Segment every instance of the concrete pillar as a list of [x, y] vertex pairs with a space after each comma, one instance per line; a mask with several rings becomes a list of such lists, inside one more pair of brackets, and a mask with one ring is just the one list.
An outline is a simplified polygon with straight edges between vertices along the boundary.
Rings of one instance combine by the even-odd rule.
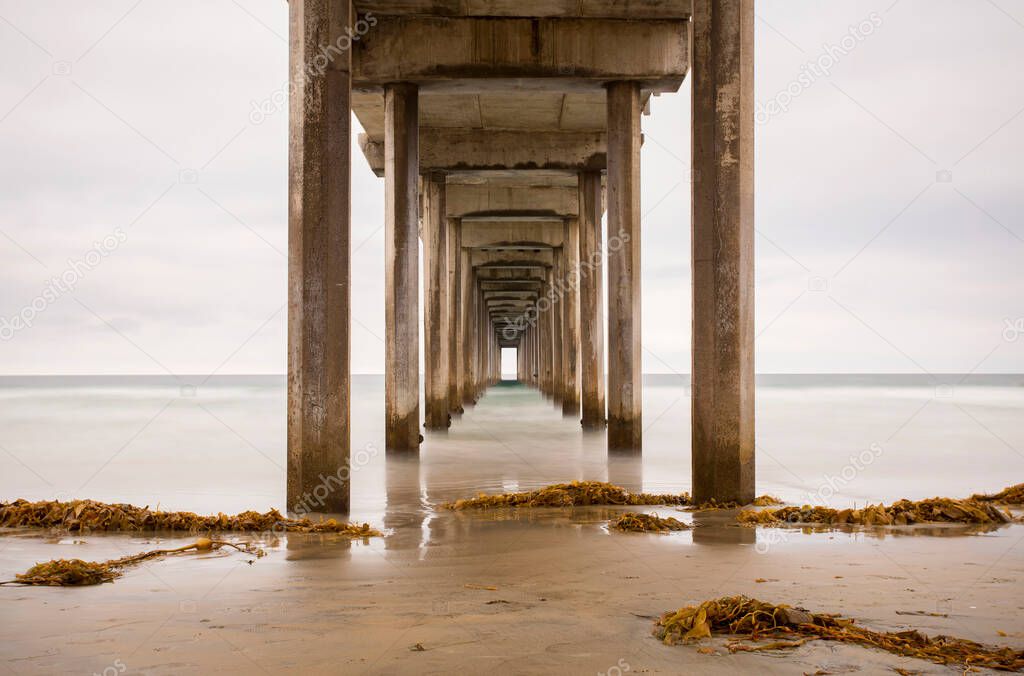
[[591, 429], [602, 427], [605, 423], [604, 338], [603, 255], [602, 218], [602, 195], [601, 172], [581, 172], [579, 182], [579, 233], [579, 245], [581, 268], [579, 293], [580, 297], [580, 322], [581, 368], [580, 373], [582, 416], [581, 423], [584, 428]]
[[390, 450], [409, 451], [417, 450], [420, 442], [418, 362], [419, 356], [418, 307], [419, 298], [418, 277], [418, 90], [414, 84], [392, 84], [385, 87], [385, 299], [386, 349], [385, 360], [386, 448]]
[[552, 272], [549, 267], [545, 272], [545, 282], [542, 287], [541, 294], [538, 304], [537, 314], [539, 333], [537, 346], [540, 372], [540, 388], [543, 394], [548, 397], [553, 395], [552, 363], [553, 357], [552, 351], [553, 317], [553, 312], [549, 296], [551, 287]]
[[339, 41], [354, 19], [349, 1], [293, 0], [289, 7], [290, 56], [289, 73], [305, 75], [292, 81], [296, 93], [290, 98], [289, 169], [287, 456], [287, 509], [292, 512], [305, 503], [326, 477], [339, 479], [319, 504], [325, 512], [348, 513], [350, 504], [349, 462], [350, 454], [350, 126], [351, 54], [347, 51], [335, 56], [325, 68], [308, 75], [306, 66], [320, 55], [319, 46]]
[[564, 345], [563, 340], [565, 316], [564, 312], [565, 302], [564, 296], [565, 284], [565, 273], [563, 247], [554, 248], [552, 282], [553, 295], [549, 312], [552, 316], [552, 396], [556, 406], [560, 406], [564, 398], [565, 388], [563, 358]]
[[696, 501], [710, 500], [750, 502], [755, 496], [754, 421], [754, 0], [694, 0], [693, 20], [692, 117], [692, 259], [693, 263], [692, 440], [693, 495]]
[[460, 253], [460, 343], [459, 348], [462, 365], [462, 397], [463, 407], [475, 403], [473, 380], [473, 362], [474, 358], [473, 335], [475, 300], [475, 285], [468, 251], [463, 249]]
[[447, 219], [447, 236], [446, 241], [448, 245], [447, 261], [449, 277], [448, 302], [449, 311], [448, 318], [449, 382], [449, 412], [454, 413], [462, 413], [463, 381], [462, 374], [463, 364], [460, 351], [461, 339], [461, 219]]
[[640, 253], [640, 132], [640, 88], [637, 82], [615, 82], [608, 85], [607, 105], [608, 115], [607, 191], [608, 207], [608, 384], [608, 446], [610, 450], [640, 450], [642, 446], [642, 425]]
[[424, 332], [425, 428], [435, 430], [447, 429], [449, 420], [449, 322], [448, 291], [450, 284], [447, 261], [448, 256], [447, 223], [445, 204], [445, 177], [441, 175], [429, 175], [423, 178], [423, 186], [425, 190], [423, 203], [422, 236], [424, 257], [423, 270], [425, 291]]
[[562, 412], [564, 416], [578, 419], [580, 412], [580, 314], [579, 291], [580, 268], [579, 249], [579, 220], [574, 218], [564, 220], [563, 233], [563, 260], [565, 271], [565, 287], [562, 306], [564, 322], [563, 337], [563, 369], [564, 391], [562, 403]]

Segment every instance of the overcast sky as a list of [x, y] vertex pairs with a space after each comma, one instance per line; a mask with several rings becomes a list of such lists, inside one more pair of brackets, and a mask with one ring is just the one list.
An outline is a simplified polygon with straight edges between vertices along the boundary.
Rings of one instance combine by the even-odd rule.
[[[286, 366], [287, 112], [283, 109], [254, 125], [249, 110], [287, 83], [287, 4], [282, 0], [90, 0], [0, 0], [0, 373], [283, 373]], [[1024, 372], [1024, 203], [1019, 158], [1024, 156], [1024, 0], [921, 0], [835, 1], [758, 0], [756, 98], [764, 108], [757, 129], [757, 369], [761, 372]], [[643, 331], [645, 372], [690, 372], [689, 82], [678, 94], [659, 97], [643, 122]], [[383, 186], [356, 151], [353, 156], [353, 372], [383, 371]], [[14, 329], [4, 324], [36, 302], [31, 327]], [[74, 279], [73, 291], [47, 289], [50, 277]], [[802, 77], [808, 63], [829, 65], [829, 73]]]

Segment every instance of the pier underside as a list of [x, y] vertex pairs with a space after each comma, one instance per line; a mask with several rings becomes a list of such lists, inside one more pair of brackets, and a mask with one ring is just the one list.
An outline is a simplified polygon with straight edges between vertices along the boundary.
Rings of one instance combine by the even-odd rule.
[[[751, 1], [535, 2], [366, 2], [291, 0], [292, 81], [299, 95], [292, 97], [290, 250], [289, 503], [301, 498], [317, 475], [349, 466], [348, 360], [350, 171], [351, 113], [363, 128], [357, 143], [370, 170], [385, 180], [386, 444], [391, 453], [416, 453], [426, 433], [445, 431], [499, 379], [501, 349], [517, 350], [517, 381], [538, 389], [584, 429], [605, 430], [608, 452], [640, 453], [643, 434], [641, 363], [641, 117], [652, 112], [656, 96], [676, 92], [693, 70], [694, 492], [705, 499], [746, 501], [753, 497], [752, 259], [753, 9]], [[421, 301], [424, 320], [421, 371], [418, 318]], [[331, 508], [346, 511], [348, 490]]]

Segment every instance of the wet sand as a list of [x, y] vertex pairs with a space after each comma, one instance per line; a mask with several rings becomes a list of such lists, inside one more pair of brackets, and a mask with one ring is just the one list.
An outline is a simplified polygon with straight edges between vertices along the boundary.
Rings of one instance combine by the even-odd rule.
[[[263, 537], [269, 555], [250, 564], [248, 556], [229, 552], [173, 557], [139, 566], [114, 583], [90, 588], [0, 588], [0, 663], [8, 673], [248, 673], [295, 669], [305, 673], [623, 674], [628, 673], [893, 673], [892, 666], [924, 673], [954, 673], [953, 669], [868, 649], [817, 641], [786, 653], [728, 654], [721, 639], [708, 642], [719, 654], [703, 655], [692, 646], [664, 646], [649, 634], [658, 614], [722, 595], [742, 594], [855, 618], [880, 631], [912, 628], [1024, 649], [1024, 526], [1013, 525], [990, 531], [961, 527], [890, 529], [808, 533], [736, 526], [729, 512], [688, 513], [670, 507], [642, 508], [694, 522], [695, 530], [667, 535], [609, 533], [604, 521], [626, 508], [587, 508], [453, 513], [438, 507], [443, 501], [484, 491], [535, 488], [535, 479], [609, 478], [633, 489], [670, 486], [635, 458], [614, 458], [601, 470], [585, 450], [592, 442], [530, 391], [497, 388], [441, 439], [430, 437], [420, 460], [376, 459], [365, 467], [365, 484], [375, 477], [383, 484], [380, 498], [366, 499], [353, 516], [387, 528], [388, 536], [355, 543], [332, 536]], [[43, 537], [36, 531], [0, 536], [0, 578], [8, 579], [35, 562], [55, 558], [102, 560], [161, 546], [183, 544], [192, 538], [109, 535]], [[529, 482], [488, 471], [493, 457], [470, 463], [469, 449], [520, 465]], [[524, 429], [514, 441], [488, 430], [509, 429], [509, 399], [523, 399], [514, 411]], [[553, 438], [569, 446], [563, 454], [548, 454]]]

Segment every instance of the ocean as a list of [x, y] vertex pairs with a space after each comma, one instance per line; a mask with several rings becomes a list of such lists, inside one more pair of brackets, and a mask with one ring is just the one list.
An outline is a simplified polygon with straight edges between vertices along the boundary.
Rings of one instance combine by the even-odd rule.
[[[100, 376], [0, 377], [0, 500], [87, 498], [201, 512], [285, 509], [286, 395], [284, 376]], [[757, 490], [793, 502], [841, 506], [939, 495], [955, 497], [996, 490], [1024, 479], [1024, 375], [960, 375], [765, 375], [758, 378], [756, 420]], [[602, 433], [585, 433], [536, 391], [505, 380], [443, 432], [427, 434], [417, 461], [389, 459], [384, 451], [383, 376], [367, 375], [352, 378], [352, 519], [381, 522], [389, 510], [420, 510], [446, 500], [487, 492], [522, 490], [574, 479], [609, 480], [636, 491], [673, 492], [690, 490], [690, 393], [688, 376], [647, 375], [644, 382], [644, 447], [641, 455], [608, 457]]]

